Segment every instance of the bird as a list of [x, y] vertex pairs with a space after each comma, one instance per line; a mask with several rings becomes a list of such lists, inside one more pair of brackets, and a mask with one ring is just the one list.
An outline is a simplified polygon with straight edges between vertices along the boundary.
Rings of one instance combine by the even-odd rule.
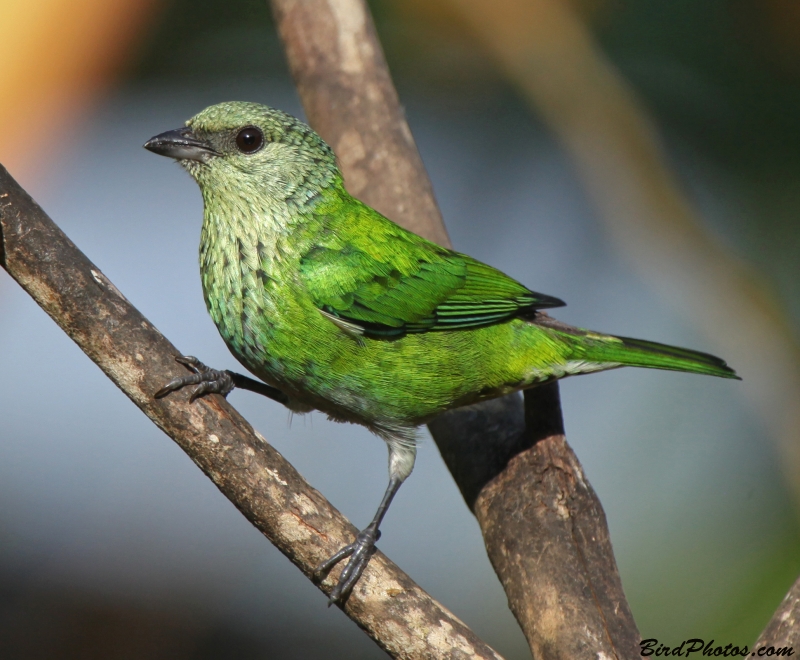
[[544, 311], [565, 305], [559, 298], [535, 292], [488, 264], [431, 242], [403, 228], [348, 193], [333, 150], [307, 124], [280, 110], [250, 102], [223, 102], [204, 109], [179, 128], [156, 135], [143, 145], [150, 151], [176, 160], [200, 186], [204, 205], [199, 254], [203, 294], [208, 311], [230, 352], [257, 380], [238, 373], [211, 369], [192, 356], [177, 357], [193, 374], [173, 379], [155, 394], [158, 399], [189, 385], [197, 385], [190, 399], [213, 392], [226, 396], [236, 387], [258, 391], [299, 414], [319, 410], [335, 421], [361, 424], [388, 444], [389, 482], [373, 520], [350, 543], [318, 566], [315, 575], [321, 578], [343, 559], [350, 558], [329, 596], [329, 603], [344, 603], [366, 567], [380, 535], [381, 524], [393, 498], [415, 466], [418, 427], [446, 411], [570, 376], [630, 366], [739, 378], [724, 361], [709, 354], [643, 340], [605, 334], [563, 324]]

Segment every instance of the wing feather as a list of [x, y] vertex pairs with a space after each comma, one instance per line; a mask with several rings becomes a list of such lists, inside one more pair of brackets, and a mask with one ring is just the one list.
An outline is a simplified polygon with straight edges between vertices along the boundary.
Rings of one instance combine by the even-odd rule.
[[336, 226], [337, 231], [327, 231], [325, 244], [314, 245], [301, 259], [300, 276], [315, 305], [326, 314], [363, 329], [366, 337], [396, 337], [408, 333], [474, 328], [506, 321], [525, 312], [564, 305], [562, 300], [534, 292], [498, 270], [462, 254], [443, 248], [401, 228], [366, 206], [357, 203]]

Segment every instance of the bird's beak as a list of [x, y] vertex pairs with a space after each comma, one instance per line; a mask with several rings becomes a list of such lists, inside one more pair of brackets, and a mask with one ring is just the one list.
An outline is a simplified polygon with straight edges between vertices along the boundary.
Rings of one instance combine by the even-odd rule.
[[155, 136], [146, 142], [143, 146], [154, 153], [180, 160], [192, 160], [205, 163], [212, 157], [221, 155], [206, 142], [197, 138], [188, 127], [165, 132]]

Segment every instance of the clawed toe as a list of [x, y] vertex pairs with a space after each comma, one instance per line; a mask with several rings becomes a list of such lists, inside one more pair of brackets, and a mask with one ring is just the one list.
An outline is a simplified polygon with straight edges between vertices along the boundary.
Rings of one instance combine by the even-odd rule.
[[177, 378], [172, 380], [154, 394], [155, 399], [162, 398], [171, 393], [189, 385], [199, 385], [190, 395], [190, 403], [199, 397], [209, 393], [216, 393], [226, 396], [234, 389], [233, 379], [229, 373], [209, 368], [194, 356], [178, 356], [175, 361], [186, 366], [195, 373], [191, 375]]
[[339, 577], [339, 581], [329, 595], [329, 606], [335, 603], [343, 603], [347, 598], [364, 571], [372, 555], [376, 551], [375, 544], [380, 536], [380, 531], [371, 526], [358, 534], [355, 542], [343, 548], [316, 568], [314, 574], [317, 579], [321, 579], [338, 563], [345, 558], [350, 557], [349, 561]]

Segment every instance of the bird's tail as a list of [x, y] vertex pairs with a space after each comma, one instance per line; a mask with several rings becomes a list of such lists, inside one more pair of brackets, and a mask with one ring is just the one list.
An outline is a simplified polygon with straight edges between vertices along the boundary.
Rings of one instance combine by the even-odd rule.
[[573, 352], [572, 359], [592, 364], [609, 365], [600, 368], [612, 368], [616, 366], [630, 366], [690, 372], [728, 378], [741, 379], [722, 359], [709, 354], [693, 350], [632, 338], [588, 333], [582, 336], [572, 335]]

